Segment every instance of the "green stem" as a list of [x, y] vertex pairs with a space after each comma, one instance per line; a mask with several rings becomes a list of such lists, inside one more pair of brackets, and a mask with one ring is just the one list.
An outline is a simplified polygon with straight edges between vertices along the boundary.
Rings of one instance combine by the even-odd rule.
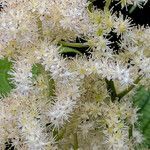
[[[52, 130], [53, 136], [54, 138], [55, 136], [55, 141], [58, 142], [58, 141], [63, 139], [64, 135], [66, 132], [66, 127], [63, 128], [59, 130], [55, 129], [52, 127], [54, 130]], [[47, 123], [46, 125], [46, 129], [47, 128], [51, 127], [51, 123]]]
[[83, 54], [79, 51], [75, 49], [69, 47], [65, 47], [63, 46], [61, 47], [60, 47], [59, 51], [61, 54], [66, 53], [75, 53], [81, 55]]
[[58, 131], [59, 134], [56, 135], [56, 141], [62, 140], [66, 131], [66, 128], [62, 129], [59, 133]]
[[112, 0], [106, 0], [105, 6], [104, 10], [105, 8], [105, 11], [108, 11]]
[[113, 80], [109, 80], [105, 79], [105, 80], [107, 87], [107, 91], [108, 91], [112, 101], [114, 101], [116, 99], [117, 95], [115, 87]]
[[133, 13], [133, 12], [136, 8], [138, 6], [134, 5], [133, 5], [129, 11], [129, 14]]
[[90, 46], [80, 43], [71, 43], [63, 41], [60, 41], [59, 44], [63, 46], [69, 47], [80, 48], [88, 48]]
[[137, 84], [139, 83], [142, 78], [142, 76], [139, 76], [134, 82], [133, 84], [123, 91], [116, 96], [120, 99], [119, 100], [122, 98], [132, 90], [136, 85]]
[[74, 150], [78, 150], [79, 146], [78, 148], [78, 139], [77, 132], [73, 134], [74, 140]]
[[43, 66], [41, 68], [41, 73], [43, 76], [46, 82], [47, 81], [46, 83], [47, 85], [47, 96], [50, 98], [54, 96], [55, 94], [55, 83], [51, 76], [50, 77], [50, 73], [46, 71], [45, 70]]
[[37, 25], [38, 29], [39, 39], [41, 39], [43, 41], [44, 40], [43, 29], [42, 21], [40, 20], [40, 16], [38, 16], [37, 19]]
[[93, 2], [97, 1], [95, 0], [89, 0], [89, 3], [88, 8], [89, 12], [92, 12], [94, 7]]
[[133, 125], [130, 125], [129, 128], [129, 139], [131, 139], [133, 135]]

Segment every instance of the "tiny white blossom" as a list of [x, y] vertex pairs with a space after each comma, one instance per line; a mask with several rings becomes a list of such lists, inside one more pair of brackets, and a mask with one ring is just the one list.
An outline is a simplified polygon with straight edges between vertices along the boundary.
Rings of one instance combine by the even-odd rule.
[[28, 94], [32, 88], [32, 79], [31, 81], [32, 75], [31, 71], [32, 67], [32, 64], [29, 64], [27, 59], [22, 58], [22, 60], [20, 61], [15, 62], [13, 68], [14, 69], [10, 72], [8, 73], [12, 76], [11, 80], [12, 78], [12, 83], [15, 84], [16, 88], [15, 86], [15, 91], [22, 94], [23, 95], [28, 95]]
[[55, 102], [55, 103], [47, 114], [49, 116], [50, 120], [55, 127], [58, 128], [62, 126], [67, 121], [69, 121], [69, 119], [73, 111], [76, 106], [76, 102], [71, 100], [72, 99], [65, 99], [67, 100], [63, 100]]

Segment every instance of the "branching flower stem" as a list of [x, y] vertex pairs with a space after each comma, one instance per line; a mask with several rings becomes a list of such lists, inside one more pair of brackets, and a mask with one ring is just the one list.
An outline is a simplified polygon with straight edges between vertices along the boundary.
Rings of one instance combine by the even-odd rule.
[[55, 94], [55, 83], [51, 76], [50, 75], [50, 74], [47, 70], [46, 72], [44, 68], [41, 64], [37, 64], [35, 65], [38, 69], [39, 74], [41, 74], [44, 78], [46, 82], [45, 81], [47, 88], [47, 96], [48, 98], [52, 98]]
[[139, 76], [134, 82], [134, 83], [123, 91], [121, 93], [117, 94], [113, 80], [109, 80], [105, 79], [105, 80], [107, 87], [107, 91], [108, 91], [112, 101], [115, 101], [117, 97], [119, 101], [126, 95], [139, 83], [143, 76]]
[[106, 0], [105, 6], [105, 10], [108, 11], [109, 10], [109, 6], [110, 6], [112, 0]]
[[112, 101], [114, 101], [116, 99], [117, 95], [115, 87], [113, 80], [111, 80], [105, 79], [105, 81], [107, 86], [107, 90], [110, 96]]
[[133, 135], [133, 125], [130, 125], [129, 128], [129, 138], [131, 139]]
[[38, 28], [39, 38], [40, 39], [43, 41], [44, 40], [43, 29], [42, 20], [41, 22], [39, 15], [37, 18], [37, 24]]
[[78, 146], [79, 148], [78, 143], [78, 138], [77, 133], [76, 131], [73, 135], [74, 141], [74, 150], [78, 150]]
[[61, 41], [58, 43], [63, 46], [69, 47], [80, 48], [88, 48], [90, 46], [86, 45], [85, 45], [81, 43], [72, 43]]
[[75, 53], [79, 55], [81, 55], [83, 54], [79, 51], [73, 48], [62, 46], [62, 48], [61, 46], [59, 50], [61, 51], [59, 51], [61, 54], [66, 53]]
[[60, 130], [58, 134], [58, 130], [57, 132], [55, 131], [57, 133], [54, 134], [56, 137], [55, 141], [58, 141], [63, 139], [64, 135], [66, 132], [66, 128], [64, 128]]
[[134, 82], [133, 84], [123, 91], [116, 96], [119, 98], [120, 101], [121, 99], [122, 98], [132, 90], [136, 85], [137, 84], [139, 83], [143, 76], [139, 76]]

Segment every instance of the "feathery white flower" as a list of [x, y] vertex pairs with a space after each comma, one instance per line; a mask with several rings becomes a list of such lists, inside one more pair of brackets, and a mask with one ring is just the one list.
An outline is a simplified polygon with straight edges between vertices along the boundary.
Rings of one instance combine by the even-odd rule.
[[149, 1], [147, 0], [116, 0], [121, 2], [118, 3], [121, 3], [122, 8], [128, 5], [132, 5], [137, 6], [140, 8], [143, 8], [141, 7]]
[[97, 71], [97, 73], [102, 75], [103, 77], [107, 77], [108, 80], [112, 80], [111, 79], [115, 80], [119, 80], [121, 84], [122, 85], [129, 84], [133, 82], [132, 78], [130, 76], [130, 70], [123, 66], [119, 63], [116, 63], [108, 59], [104, 60], [103, 58], [103, 60], [99, 61], [101, 60], [95, 60], [93, 63], [93, 64], [95, 67]]
[[124, 104], [125, 103], [120, 103], [119, 106], [116, 102], [116, 104], [113, 104], [111, 101], [109, 105], [105, 104], [102, 104], [102, 114], [104, 114], [104, 119], [106, 123], [106, 128], [104, 125], [104, 129], [103, 132], [105, 136], [105, 138], [104, 142], [106, 145], [107, 149], [112, 150], [128, 150], [130, 149], [129, 144], [128, 146], [129, 140], [128, 136], [129, 127], [124, 121], [124, 116], [126, 112], [127, 111], [120, 111], [120, 106], [123, 106]]
[[84, 138], [87, 138], [89, 136], [90, 130], [93, 130], [94, 128], [94, 122], [86, 123], [86, 122], [80, 125], [79, 126], [80, 129]]
[[133, 138], [136, 144], [137, 143], [139, 144], [143, 142], [144, 138], [142, 134], [141, 135], [140, 131], [134, 129], [133, 132]]
[[70, 1], [68, 0], [65, 2], [62, 0], [63, 4], [62, 2], [63, 5], [60, 5], [61, 9], [60, 10], [62, 14], [63, 18], [60, 22], [61, 26], [66, 29], [68, 29], [74, 31], [78, 33], [82, 33], [82, 24], [84, 24], [84, 22], [88, 17], [88, 16], [86, 8], [87, 4], [87, 0], [82, 0]]
[[44, 133], [44, 128], [41, 124], [38, 118], [36, 118], [33, 116], [31, 115], [34, 115], [27, 112], [23, 113], [22, 113], [19, 118], [19, 124], [18, 124], [21, 131], [20, 132], [22, 136], [25, 140], [25, 142], [27, 145], [29, 150], [42, 150], [46, 148], [46, 146], [53, 144], [54, 144], [54, 139], [51, 137], [50, 139], [49, 137], [52, 135], [48, 135], [50, 136], [48, 137], [47, 133]]
[[115, 17], [114, 20], [115, 20], [114, 25], [115, 30], [113, 31], [117, 33], [117, 35], [121, 35], [128, 31], [128, 30], [132, 29], [132, 20], [131, 19], [126, 17], [125, 19], [124, 17], [121, 13], [119, 16], [120, 17]]
[[131, 0], [132, 4], [139, 7], [139, 8], [143, 8], [141, 7], [149, 1], [147, 0]]
[[72, 114], [74, 109], [76, 106], [76, 101], [74, 101], [69, 98], [67, 99], [66, 97], [66, 100], [60, 100], [56, 101], [50, 110], [47, 114], [50, 118], [50, 120], [55, 127], [58, 128], [62, 126], [67, 120], [68, 122], [71, 115]]
[[9, 73], [12, 77], [11, 80], [12, 78], [12, 82], [15, 86], [15, 91], [23, 95], [28, 95], [28, 94], [32, 88], [32, 79], [31, 81], [32, 75], [31, 71], [32, 67], [32, 64], [29, 63], [28, 59], [24, 58], [19, 58], [21, 59], [15, 62], [14, 63], [13, 70]]

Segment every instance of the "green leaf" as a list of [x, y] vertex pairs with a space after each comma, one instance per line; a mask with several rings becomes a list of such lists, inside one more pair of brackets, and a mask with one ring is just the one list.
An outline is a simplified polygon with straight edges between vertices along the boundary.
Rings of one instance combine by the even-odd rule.
[[10, 75], [7, 73], [11, 70], [12, 66], [12, 62], [8, 61], [8, 59], [6, 58], [2, 59], [0, 59], [0, 96], [7, 96], [10, 92], [13, 87], [13, 86], [10, 82]]
[[137, 91], [137, 92], [134, 97], [133, 99], [134, 101], [135, 106], [138, 106], [140, 108], [139, 113], [141, 113], [142, 114], [140, 118], [139, 119], [139, 125], [140, 123], [139, 127], [144, 136], [145, 139], [142, 146], [144, 147], [142, 148], [150, 148], [150, 89], [146, 90], [142, 85]]
[[42, 75], [43, 76], [45, 80], [45, 84], [47, 85], [48, 89], [48, 97], [53, 97], [55, 94], [55, 85], [54, 81], [51, 76], [51, 73], [47, 71], [45, 71], [44, 67], [40, 64], [35, 64], [34, 66], [33, 64], [32, 71], [33, 77], [35, 80], [38, 75]]
[[35, 64], [32, 66], [32, 70], [33, 78], [37, 78], [35, 77], [39, 75], [42, 74], [44, 68], [43, 67], [41, 64]]

